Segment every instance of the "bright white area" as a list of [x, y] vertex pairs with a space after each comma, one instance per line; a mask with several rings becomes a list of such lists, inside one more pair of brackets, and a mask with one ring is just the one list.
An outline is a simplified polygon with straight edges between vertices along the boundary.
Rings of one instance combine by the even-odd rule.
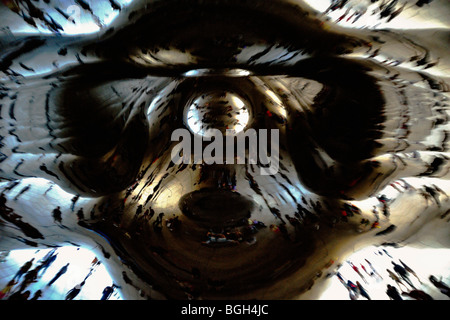
[[[47, 270], [38, 277], [38, 281], [28, 286], [24, 291], [29, 290], [32, 297], [37, 290], [42, 290], [43, 294], [41, 300], [64, 300], [67, 293], [78, 284], [85, 281], [81, 291], [73, 300], [100, 300], [104, 288], [113, 284], [113, 281], [105, 267], [101, 262], [96, 265], [92, 263], [96, 257], [94, 253], [87, 249], [69, 246], [65, 247], [60, 247], [56, 249], [57, 257]], [[22, 249], [11, 251], [4, 261], [0, 263], [0, 291], [10, 279], [11, 280], [22, 265], [34, 257], [33, 265], [30, 270], [34, 268], [40, 264], [40, 260], [46, 256], [52, 249]], [[63, 266], [69, 263], [67, 271], [50, 286], [46, 286]], [[108, 300], [123, 300], [120, 294], [116, 289]], [[20, 282], [14, 287], [11, 293], [19, 288]]]
[[[119, 11], [113, 9], [108, 1], [86, 1], [92, 10], [93, 14], [88, 10], [84, 9], [74, 1], [58, 0], [54, 0], [48, 5], [42, 4], [36, 5], [45, 12], [48, 19], [53, 19], [57, 24], [61, 25], [64, 29], [61, 33], [67, 35], [91, 34], [97, 32], [111, 24], [119, 15]], [[12, 13], [4, 16], [5, 22], [2, 22], [2, 25], [11, 26], [11, 31], [16, 34], [25, 33], [36, 34], [34, 33], [50, 34], [54, 33], [44, 23], [35, 18], [36, 28], [23, 22], [22, 17], [17, 14]], [[115, 0], [123, 9], [134, 1], [133, 0]], [[56, 7], [67, 16], [66, 17], [55, 9]]]
[[[341, 26], [355, 28], [369, 28], [382, 29], [386, 28], [393, 29], [424, 29], [445, 28], [449, 28], [448, 19], [444, 12], [438, 8], [443, 5], [436, 2], [418, 8], [415, 4], [418, 0], [408, 1], [399, 1], [392, 11], [394, 12], [405, 4], [402, 12], [389, 22], [388, 17], [384, 18], [380, 18], [380, 12], [378, 9], [382, 1], [378, 1], [373, 3], [369, 0], [350, 0], [340, 9], [333, 11], [327, 12], [325, 16], [331, 19], [331, 21], [336, 22]], [[310, 7], [319, 12], [323, 13], [331, 6], [332, 0], [304, 0]], [[362, 16], [354, 22], [356, 17], [355, 12], [363, 12]], [[340, 19], [347, 11], [349, 12], [341, 19]], [[392, 1], [386, 1], [387, 5]]]
[[[355, 285], [357, 280], [362, 285], [372, 300], [389, 300], [386, 290], [388, 284], [395, 286], [400, 294], [403, 291], [413, 290], [407, 283], [403, 281], [408, 289], [402, 286], [399, 288], [396, 284], [390, 277], [386, 269], [390, 270], [394, 273], [392, 261], [400, 265], [400, 260], [413, 270], [417, 275], [419, 279], [410, 274], [409, 278], [416, 289], [421, 290], [429, 294], [434, 300], [447, 300], [450, 298], [440, 292], [429, 280], [429, 276], [433, 275], [440, 280], [450, 286], [450, 249], [423, 248], [407, 247], [399, 248], [370, 246], [354, 253], [346, 259], [340, 268], [336, 269], [343, 277], [346, 281], [350, 279]], [[351, 300], [347, 288], [342, 284], [337, 276], [333, 275], [329, 282], [328, 287], [319, 298], [321, 300]], [[382, 278], [375, 275], [371, 276], [366, 273], [361, 266], [361, 263], [370, 274], [371, 269], [366, 260], [367, 259]], [[359, 270], [364, 279], [353, 269], [350, 263], [356, 266]], [[402, 296], [404, 300], [413, 300], [413, 298]], [[357, 300], [366, 300], [360, 295]]]

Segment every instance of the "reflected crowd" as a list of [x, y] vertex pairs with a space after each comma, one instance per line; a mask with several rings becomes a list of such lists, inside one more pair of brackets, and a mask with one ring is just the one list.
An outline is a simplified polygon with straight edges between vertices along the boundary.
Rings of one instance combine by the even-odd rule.
[[[81, 269], [79, 266], [72, 266], [77, 263], [65, 257], [58, 257], [60, 249], [55, 248], [48, 250], [44, 250], [45, 256], [39, 250], [35, 251], [34, 257], [20, 265], [12, 263], [18, 267], [17, 271], [4, 286], [0, 292], [0, 300], [47, 300], [49, 296], [61, 296], [59, 300], [75, 300], [80, 298], [80, 295], [86, 283], [91, 277], [95, 277], [95, 273], [101, 262], [95, 257], [89, 264], [89, 269], [82, 280], [78, 283], [73, 284], [73, 287], [65, 292], [61, 292], [61, 288], [53, 288], [58, 281], [68, 283], [74, 279], [69, 274]], [[113, 282], [109, 285], [105, 286], [102, 291], [99, 287], [97, 293], [90, 292], [88, 296], [98, 296], [98, 300], [108, 300], [120, 287]], [[10, 252], [2, 252], [0, 263], [6, 263], [10, 258]], [[58, 269], [52, 268], [48, 270], [58, 258], [64, 262], [59, 261], [62, 266]]]
[[[444, 296], [450, 297], [450, 287], [443, 281], [441, 276], [429, 274], [421, 278], [416, 271], [399, 258], [395, 258], [385, 247], [374, 248], [372, 252], [367, 252], [355, 262], [349, 259], [345, 261], [345, 269], [342, 264], [336, 266], [336, 271], [327, 274], [327, 278], [336, 277], [347, 291], [349, 300], [373, 300], [373, 292], [378, 294], [375, 300], [380, 299], [379, 290], [384, 290], [384, 300], [442, 300]], [[373, 263], [368, 256], [369, 255], [378, 259], [378, 263]]]

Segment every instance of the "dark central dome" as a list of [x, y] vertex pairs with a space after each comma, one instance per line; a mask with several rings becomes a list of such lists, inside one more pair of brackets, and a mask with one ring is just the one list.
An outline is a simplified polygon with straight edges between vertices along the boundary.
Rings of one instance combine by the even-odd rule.
[[240, 223], [245, 219], [249, 217], [254, 208], [254, 202], [250, 199], [244, 196], [239, 193], [228, 190], [218, 189], [202, 189], [187, 194], [182, 197], [179, 202], [180, 209], [185, 215], [198, 223], [212, 227], [219, 227], [234, 226]]

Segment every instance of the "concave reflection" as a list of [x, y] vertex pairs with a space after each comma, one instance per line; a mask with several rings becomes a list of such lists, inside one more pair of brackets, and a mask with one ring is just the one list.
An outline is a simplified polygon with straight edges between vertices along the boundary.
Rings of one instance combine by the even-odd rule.
[[[448, 82], [447, 37], [447, 30], [396, 30], [374, 27], [346, 29], [327, 18], [328, 12], [316, 12], [303, 1], [257, 1], [253, 4], [236, 0], [202, 1], [173, 1], [142, 0], [123, 6], [111, 1], [99, 1], [96, 7], [77, 0], [81, 14], [94, 19], [101, 16], [102, 6], [119, 13], [99, 34], [69, 37], [46, 15], [38, 14], [53, 5], [27, 1], [28, 6], [11, 7], [2, 21], [18, 20], [33, 26], [44, 17], [55, 35], [23, 35], [14, 33], [19, 27], [2, 36], [0, 57], [1, 155], [0, 250], [72, 246], [96, 248], [125, 299], [288, 299], [317, 298], [325, 287], [324, 278], [357, 246], [404, 246], [422, 242], [438, 248], [448, 247], [449, 184], [448, 123]], [[234, 130], [234, 134], [265, 130], [278, 130], [280, 139], [271, 145], [277, 148], [278, 172], [266, 175], [260, 173], [268, 164], [251, 160], [253, 150], [272, 147], [251, 141], [241, 162], [203, 163], [175, 163], [171, 157], [176, 144], [170, 137], [176, 129], [188, 129], [191, 136], [209, 137], [208, 129]], [[449, 7], [438, 1], [427, 6], [412, 4], [404, 13], [423, 12], [442, 20]], [[372, 4], [381, 10], [398, 10], [396, 1], [382, 2]], [[345, 1], [333, 1], [326, 10], [337, 11], [344, 8]], [[202, 147], [210, 146], [205, 138]]]
[[231, 133], [236, 134], [244, 130], [249, 121], [249, 111], [244, 100], [234, 93], [218, 91], [220, 92], [208, 92], [193, 100], [187, 111], [187, 125], [192, 132], [207, 137], [211, 136], [210, 129], [219, 129], [223, 134], [227, 135]]

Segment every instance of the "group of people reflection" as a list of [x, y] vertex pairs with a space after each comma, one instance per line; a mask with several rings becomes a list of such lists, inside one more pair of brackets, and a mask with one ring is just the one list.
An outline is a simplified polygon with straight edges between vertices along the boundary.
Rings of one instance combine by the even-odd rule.
[[[43, 275], [58, 257], [57, 249], [53, 249], [40, 259], [33, 257], [22, 265], [17, 271], [13, 277], [4, 287], [0, 292], [0, 300], [38, 300], [43, 298], [45, 291], [49, 290], [57, 281], [67, 273], [70, 268], [70, 262], [63, 265], [44, 286], [43, 283], [41, 288], [33, 292], [31, 288], [32, 283], [37, 283], [41, 284]], [[74, 287], [65, 293], [64, 300], [74, 300], [80, 293], [85, 285], [87, 280], [91, 277], [96, 269], [102, 263], [95, 257], [91, 262], [89, 271], [81, 282], [75, 284]], [[99, 300], [108, 300], [113, 294], [116, 288], [121, 288], [113, 283], [103, 288], [99, 295]]]
[[[229, 244], [234, 245], [244, 242], [249, 244], [253, 244], [257, 241], [255, 236], [259, 230], [266, 228], [276, 234], [279, 234], [288, 240], [295, 241], [297, 231], [306, 217], [314, 218], [315, 214], [320, 214], [324, 209], [319, 201], [315, 202], [311, 200], [310, 203], [302, 196], [303, 205], [298, 205], [299, 211], [292, 216], [287, 215], [281, 216], [280, 212], [273, 212], [274, 216], [281, 222], [267, 225], [256, 219], [242, 219], [238, 227], [224, 228], [218, 228], [221, 230], [210, 229], [202, 240], [202, 245], [220, 245]], [[402, 178], [390, 184], [391, 187], [397, 191], [399, 195], [403, 193], [413, 193], [421, 196], [425, 201], [426, 207], [433, 205], [440, 207], [443, 200], [448, 200], [449, 197], [446, 192], [434, 184], [419, 186], [414, 187]], [[150, 207], [146, 208], [141, 204], [137, 206], [134, 219], [137, 222], [143, 219], [149, 221], [156, 216], [152, 224], [154, 232], [161, 233], [163, 226], [172, 232], [177, 231], [180, 227], [182, 223], [178, 216], [174, 214], [173, 217], [166, 217], [164, 212], [155, 215], [155, 209]], [[395, 201], [396, 197], [390, 199], [382, 193], [377, 196], [378, 204], [373, 206], [372, 213], [372, 218], [368, 219], [362, 217], [358, 229], [359, 232], [363, 232], [373, 229], [380, 228], [380, 222], [383, 218], [389, 220], [390, 216], [390, 205]], [[341, 213], [340, 216], [336, 216], [332, 222], [332, 226], [339, 221], [348, 222], [350, 218], [362, 215], [361, 209], [351, 202], [344, 202], [340, 209]], [[227, 175], [227, 171], [219, 172], [220, 176], [225, 178], [226, 183], [220, 186], [229, 186], [233, 191], [235, 187], [233, 183], [228, 182], [234, 182], [233, 175]], [[389, 233], [395, 230], [396, 226], [392, 224], [389, 227], [379, 231], [375, 235], [377, 236]], [[292, 226], [294, 234], [290, 234], [288, 226]], [[450, 212], [448, 209], [441, 217], [442, 218]], [[137, 223], [138, 229], [142, 228], [142, 224]], [[319, 228], [319, 224], [315, 222], [317, 230]], [[219, 184], [224, 181], [219, 179]], [[311, 212], [306, 208], [311, 207]]]
[[[366, 258], [358, 264], [348, 260], [346, 262], [354, 272], [354, 274], [347, 274], [344, 276], [342, 271], [338, 271], [334, 274], [348, 291], [349, 297], [352, 300], [364, 299], [371, 300], [373, 299], [370, 293], [371, 284], [382, 282], [385, 286], [386, 299], [395, 300], [435, 300], [435, 298], [424, 290], [432, 284], [438, 291], [450, 298], [450, 287], [444, 282], [434, 275], [428, 275], [428, 281], [421, 279], [415, 271], [410, 266], [400, 259], [393, 258], [386, 249], [381, 249], [374, 253], [378, 256], [388, 257], [391, 264], [385, 271], [377, 270], [380, 267], [375, 267], [375, 264]], [[372, 277], [372, 281], [367, 280]], [[338, 269], [342, 268], [341, 264]], [[363, 286], [360, 281], [364, 282]], [[375, 290], [379, 290], [378, 286]]]
[[[256, 237], [254, 236], [259, 230], [268, 227], [261, 221], [249, 219], [243, 221], [242, 227], [238, 228], [235, 227], [231, 228], [225, 228], [218, 232], [214, 230], [207, 231], [206, 238], [202, 243], [204, 245], [210, 245], [229, 244], [236, 245], [243, 242], [250, 244], [256, 243]], [[269, 226], [271, 229], [275, 227], [274, 225]]]
[[[330, 6], [326, 9], [324, 13], [327, 14], [334, 11], [346, 8], [345, 12], [335, 21], [338, 22], [345, 20], [348, 22], [354, 23], [359, 20], [363, 16], [369, 14], [378, 16], [379, 21], [380, 20], [386, 19], [386, 22], [390, 22], [402, 13], [407, 7], [408, 2], [406, 1], [402, 2], [398, 0], [371, 0], [370, 3], [373, 4], [378, 3], [372, 11], [368, 12], [368, 6], [363, 6], [359, 3], [354, 8], [349, 0], [332, 0]], [[423, 8], [425, 4], [429, 4], [434, 0], [419, 0], [415, 3], [410, 5], [412, 7], [419, 8]]]

